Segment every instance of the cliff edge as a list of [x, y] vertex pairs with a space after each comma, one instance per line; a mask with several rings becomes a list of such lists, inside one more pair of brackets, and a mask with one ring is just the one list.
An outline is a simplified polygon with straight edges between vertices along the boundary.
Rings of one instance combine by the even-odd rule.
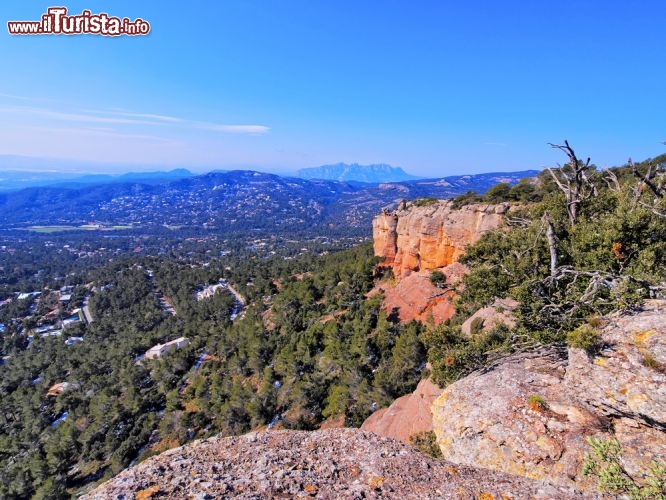
[[411, 205], [406, 208], [380, 214], [373, 221], [373, 239], [375, 255], [385, 258], [384, 264], [392, 267], [396, 277], [401, 278], [415, 271], [423, 271], [446, 267], [455, 262], [464, 253], [467, 246], [477, 241], [484, 232], [502, 227], [504, 216], [509, 210], [508, 202], [496, 205], [474, 204], [454, 209], [453, 202], [445, 200], [431, 202], [423, 206]]

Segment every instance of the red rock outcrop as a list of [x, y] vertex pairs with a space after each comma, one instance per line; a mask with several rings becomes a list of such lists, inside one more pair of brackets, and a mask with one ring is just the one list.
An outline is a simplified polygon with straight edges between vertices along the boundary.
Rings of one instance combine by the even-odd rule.
[[428, 379], [420, 381], [414, 392], [396, 399], [390, 406], [376, 411], [362, 424], [361, 430], [366, 430], [385, 437], [391, 437], [409, 444], [411, 435], [421, 432], [433, 430], [431, 406], [435, 399], [442, 393], [442, 389]]
[[430, 283], [429, 272], [416, 272], [396, 282], [383, 282], [377, 285], [368, 295], [370, 297], [381, 291], [385, 294], [382, 306], [387, 312], [397, 309], [401, 322], [407, 322], [414, 319], [426, 322], [431, 316], [437, 325], [451, 317], [455, 311], [453, 300], [453, 292], [436, 287]]
[[373, 219], [373, 238], [375, 255], [385, 257], [385, 264], [392, 266], [395, 276], [399, 278], [418, 270], [430, 270], [444, 267], [453, 263], [464, 253], [467, 246], [477, 241], [484, 232], [499, 228], [509, 207], [506, 203], [495, 205], [480, 204], [468, 205], [458, 209], [453, 208], [452, 201], [435, 201], [425, 206], [412, 205], [390, 213], [384, 212]]
[[578, 348], [559, 350], [552, 348], [539, 352], [519, 354], [497, 362], [492, 368], [470, 375], [447, 387], [432, 405], [434, 431], [445, 459], [460, 464], [468, 464], [539, 479], [547, 478], [557, 484], [591, 490], [595, 485], [592, 479], [582, 475], [582, 462], [589, 447], [585, 438], [592, 436], [616, 440], [622, 445], [622, 465], [633, 478], [641, 478], [653, 460], [663, 460], [666, 455], [666, 375], [666, 300], [647, 302], [644, 311], [634, 316], [614, 314], [608, 317], [601, 333], [605, 348], [593, 358]]

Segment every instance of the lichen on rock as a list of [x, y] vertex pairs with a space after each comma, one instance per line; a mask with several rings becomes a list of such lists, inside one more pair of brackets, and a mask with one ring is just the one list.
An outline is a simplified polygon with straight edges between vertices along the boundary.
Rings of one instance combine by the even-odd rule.
[[[588, 447], [586, 438], [591, 436], [617, 440], [623, 448], [623, 465], [630, 474], [640, 480], [652, 461], [666, 456], [666, 374], [644, 361], [647, 355], [659, 366], [666, 361], [666, 301], [647, 301], [643, 311], [635, 315], [614, 314], [607, 317], [600, 333], [605, 348], [594, 357], [579, 348], [559, 349], [555, 347], [511, 356], [448, 386], [432, 406], [434, 429], [444, 458], [458, 464], [470, 464], [534, 478], [547, 479], [556, 483], [588, 490], [595, 489], [595, 481], [582, 475], [582, 464]], [[536, 396], [545, 403], [540, 408], [529, 404]]]

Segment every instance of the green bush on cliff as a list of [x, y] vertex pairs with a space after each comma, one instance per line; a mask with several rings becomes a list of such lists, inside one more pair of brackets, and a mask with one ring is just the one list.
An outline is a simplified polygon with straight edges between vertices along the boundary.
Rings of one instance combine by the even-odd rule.
[[583, 475], [597, 477], [598, 486], [601, 491], [618, 495], [626, 495], [633, 500], [666, 500], [666, 463], [654, 461], [644, 474], [640, 481], [631, 476], [622, 465], [622, 448], [619, 442], [613, 439], [606, 439], [591, 437], [587, 440], [591, 451], [586, 455], [583, 466]]
[[484, 365], [490, 352], [503, 350], [508, 347], [509, 329], [502, 323], [486, 333], [481, 332], [468, 336], [463, 334], [459, 325], [454, 326], [450, 322], [430, 329], [424, 333], [423, 340], [428, 349], [428, 360], [432, 366], [431, 376], [436, 383], [443, 387], [457, 380]]
[[438, 202], [439, 200], [436, 198], [430, 197], [426, 197], [428, 198], [421, 198], [414, 200], [413, 205], [417, 207], [420, 207], [429, 206]]
[[424, 454], [434, 458], [440, 458], [443, 456], [440, 448], [436, 441], [436, 436], [434, 431], [422, 431], [412, 435], [409, 439], [411, 444]]
[[[514, 314], [517, 320], [509, 345], [519, 340], [524, 345], [568, 343], [593, 352], [600, 342], [582, 325], [591, 317], [598, 317], [615, 310], [633, 311], [639, 308], [645, 299], [666, 294], [666, 154], [653, 160], [602, 171], [576, 158], [561, 168], [542, 172], [534, 182], [525, 183], [510, 189], [501, 185], [488, 192], [493, 201], [517, 200], [530, 202], [506, 215], [507, 228], [488, 232], [469, 248], [460, 261], [471, 269], [463, 282], [456, 305], [458, 313], [463, 320], [482, 307], [492, 304], [496, 298], [512, 297], [520, 303]], [[450, 331], [429, 344], [429, 358], [433, 364], [433, 376], [442, 383], [448, 383], [477, 366], [484, 358], [483, 348]], [[478, 194], [468, 193], [454, 200], [455, 205], [478, 201]]]
[[433, 270], [430, 275], [429, 279], [431, 283], [435, 286], [439, 288], [444, 288], [446, 285], [446, 275], [440, 270]]
[[601, 348], [601, 338], [595, 329], [588, 324], [583, 324], [578, 327], [567, 334], [566, 339], [567, 345], [585, 350], [589, 354], [593, 354]]

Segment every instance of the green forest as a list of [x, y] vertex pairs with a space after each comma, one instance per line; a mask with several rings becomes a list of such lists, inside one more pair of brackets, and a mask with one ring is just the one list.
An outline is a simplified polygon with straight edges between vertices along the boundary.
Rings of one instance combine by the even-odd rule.
[[[69, 346], [59, 337], [26, 336], [37, 325], [17, 320], [44, 306], [45, 298], [16, 300], [0, 308], [3, 363], [0, 367], [0, 498], [67, 498], [145, 458], [191, 440], [214, 435], [240, 434], [263, 426], [291, 429], [317, 429], [326, 418], [357, 427], [374, 411], [413, 389], [421, 378], [429, 374], [444, 386], [501, 355], [546, 344], [577, 345], [592, 351], [600, 347], [594, 333], [595, 318], [614, 310], [636, 311], [645, 299], [666, 294], [666, 157], [604, 170], [578, 158], [568, 144], [557, 147], [567, 155], [567, 164], [515, 185], [498, 185], [484, 194], [468, 193], [454, 200], [455, 204], [510, 202], [513, 207], [507, 217], [507, 228], [485, 234], [462, 258], [470, 270], [457, 294], [456, 315], [444, 324], [400, 323], [399, 311], [382, 311], [382, 294], [366, 295], [387, 273], [367, 242], [338, 252], [314, 252], [296, 256], [258, 256], [241, 248], [221, 257], [214, 241], [194, 258], [185, 258], [191, 250], [133, 253], [133, 244], [86, 263], [42, 246], [42, 236], [34, 236], [44, 257], [35, 264], [19, 252], [6, 266], [2, 300], [19, 288], [72, 286], [72, 304], [81, 307], [88, 296], [93, 323], [78, 322], [67, 334], [85, 339]], [[490, 304], [498, 297], [512, 297], [519, 302], [516, 327], [501, 325], [487, 332], [478, 324], [469, 337], [461, 334], [461, 323], [479, 308]], [[149, 347], [185, 336], [190, 343], [155, 360], [142, 357]], [[222, 288], [210, 298], [197, 300], [196, 292], [223, 279], [245, 298], [242, 309], [232, 294]], [[46, 395], [51, 386], [67, 381], [67, 389], [56, 395]], [[167, 297], [177, 314], [166, 311], [159, 297]], [[446, 287], [442, 273], [433, 275], [433, 283]]]
[[[347, 425], [360, 425], [371, 412], [414, 388], [424, 367], [426, 354], [420, 338], [422, 327], [416, 323], [404, 325], [380, 310], [381, 296], [365, 300], [378, 270], [369, 243], [348, 251], [290, 260], [222, 259], [204, 268], [167, 259], [126, 257], [88, 272], [86, 279], [95, 284], [89, 306], [94, 323], [76, 326], [70, 334], [83, 336], [83, 342], [67, 347], [61, 337], [47, 338], [36, 336], [29, 345], [24, 337], [3, 335], [3, 351], [11, 357], [2, 368], [0, 387], [0, 454], [1, 466], [0, 498], [64, 498], [90, 483], [114, 475], [135, 461], [202, 436], [237, 434], [273, 423], [285, 428], [314, 429], [327, 417], [343, 417]], [[197, 301], [194, 293], [204, 285], [217, 282], [221, 277], [235, 284], [249, 304], [237, 320], [230, 320], [236, 301], [230, 293], [219, 291], [209, 299]], [[150, 346], [182, 336], [192, 341], [186, 347], [155, 360], [139, 359]], [[177, 316], [165, 313], [154, 293], [159, 288], [173, 303]], [[45, 394], [54, 383], [69, 382], [68, 389], [55, 397]], [[77, 300], [82, 300], [87, 290], [76, 287]], [[6, 317], [20, 313], [14, 309], [3, 311]]]

